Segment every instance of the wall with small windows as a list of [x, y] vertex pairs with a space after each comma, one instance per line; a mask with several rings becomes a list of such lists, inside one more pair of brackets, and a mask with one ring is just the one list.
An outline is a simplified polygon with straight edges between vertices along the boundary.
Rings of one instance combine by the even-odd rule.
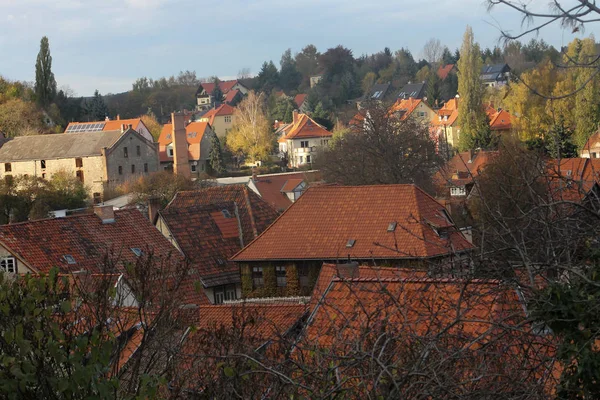
[[30, 269], [22, 263], [10, 252], [7, 249], [0, 245], [0, 272], [13, 273], [17, 273], [22, 274], [30, 272], [35, 272]]

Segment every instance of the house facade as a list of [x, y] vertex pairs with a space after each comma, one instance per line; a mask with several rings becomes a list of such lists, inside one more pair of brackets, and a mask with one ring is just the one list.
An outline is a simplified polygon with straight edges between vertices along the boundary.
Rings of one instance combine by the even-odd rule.
[[431, 273], [444, 272], [462, 273], [468, 261], [465, 256], [473, 247], [456, 227], [443, 206], [414, 185], [381, 185], [356, 187], [334, 186], [319, 186], [310, 188], [255, 240], [231, 258], [240, 268], [242, 276], [242, 293], [249, 297], [297, 295], [310, 293], [323, 263], [338, 263], [348, 260], [387, 266], [429, 269]]
[[[237, 101], [248, 93], [249, 89], [238, 80], [228, 80], [226, 81], [220, 81], [219, 86], [224, 96], [223, 102], [226, 104], [230, 104]], [[207, 82], [205, 83], [201, 83], [196, 93], [197, 101], [197, 110], [208, 110], [218, 105], [212, 95], [215, 86], [214, 82]]]
[[585, 145], [580, 151], [580, 157], [585, 158], [600, 158], [600, 132], [596, 132], [588, 138]]
[[212, 129], [217, 135], [220, 138], [224, 138], [229, 130], [232, 128], [235, 121], [235, 109], [231, 106], [227, 104], [223, 104], [218, 107], [211, 109], [197, 119], [199, 121], [208, 123]]
[[489, 65], [484, 65], [481, 70], [480, 78], [484, 86], [489, 87], [498, 87], [506, 85], [510, 79], [510, 72], [511, 70], [508, 64], [493, 64]]
[[182, 150], [187, 159], [183, 161], [188, 164], [190, 176], [196, 178], [207, 172], [210, 150], [212, 146], [211, 137], [215, 134], [207, 122], [193, 122], [186, 125], [183, 121], [173, 121], [169, 124], [165, 124], [158, 141], [160, 162], [161, 169], [166, 170], [171, 170], [174, 168], [175, 156], [175, 149], [178, 141], [184, 142], [187, 149], [187, 156], [185, 150]]
[[20, 175], [33, 176], [49, 180], [56, 172], [65, 172], [78, 178], [85, 186], [94, 202], [100, 202], [105, 199], [105, 195], [127, 181], [143, 175], [158, 171], [158, 145], [146, 139], [133, 129], [122, 127], [122, 130], [65, 133], [65, 134], [40, 135], [16, 137], [2, 142], [0, 149], [0, 179], [8, 179]]
[[426, 102], [420, 99], [410, 97], [407, 99], [399, 99], [392, 107], [390, 111], [398, 115], [401, 120], [405, 120], [408, 118], [414, 118], [428, 125], [436, 114]]
[[279, 150], [281, 154], [287, 154], [289, 166], [296, 168], [305, 165], [312, 165], [315, 157], [320, 148], [327, 146], [333, 134], [317, 123], [306, 114], [300, 114], [294, 111], [292, 123], [281, 129], [281, 136], [278, 141], [279, 145]]

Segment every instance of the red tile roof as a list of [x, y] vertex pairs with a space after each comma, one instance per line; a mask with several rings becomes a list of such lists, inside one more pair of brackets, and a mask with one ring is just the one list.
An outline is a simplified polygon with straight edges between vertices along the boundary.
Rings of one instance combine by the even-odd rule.
[[452, 126], [456, 122], [458, 115], [458, 104], [456, 99], [449, 99], [437, 112], [437, 116], [434, 117], [432, 124], [436, 126]]
[[505, 110], [501, 109], [495, 109], [489, 106], [486, 110], [490, 123], [491, 130], [496, 131], [503, 131], [512, 129], [512, 119], [515, 118], [510, 113]]
[[[221, 81], [219, 82], [219, 86], [224, 95], [228, 95], [227, 94], [235, 85], [239, 83], [239, 81], [237, 80], [228, 80], [226, 81]], [[206, 92], [206, 93], [210, 95], [213, 91], [215, 86], [214, 82], [206, 82], [201, 84], [201, 85]]]
[[288, 179], [285, 183], [283, 187], [281, 188], [281, 192], [291, 192], [301, 184], [304, 180], [305, 179], [300, 178], [298, 179]]
[[461, 152], [457, 154], [444, 165], [434, 176], [434, 180], [441, 188], [449, 185], [458, 186], [462, 186], [472, 182], [473, 178], [477, 177], [487, 164], [491, 162], [498, 153], [494, 151], [485, 151], [481, 150], [477, 152]]
[[294, 101], [298, 108], [300, 109], [302, 106], [306, 98], [307, 94], [298, 94], [294, 97]]
[[287, 140], [305, 138], [310, 138], [331, 137], [333, 134], [327, 130], [317, 123], [306, 114], [298, 114], [296, 121], [289, 126], [286, 130], [286, 134], [285, 139]]
[[[180, 254], [160, 232], [137, 209], [115, 210], [115, 222], [103, 224], [101, 219], [94, 214], [90, 214], [26, 222], [0, 226], [0, 244], [7, 248], [37, 272], [48, 273], [52, 267], [58, 267], [63, 273], [83, 270], [94, 273], [102, 272], [105, 256], [109, 253], [119, 257], [119, 261], [136, 263], [137, 257], [131, 249], [137, 248], [163, 258], [174, 257], [179, 260]], [[70, 255], [75, 260], [75, 264], [69, 264], [64, 255]]]
[[[199, 160], [201, 157], [201, 143], [205, 134], [212, 133], [212, 130], [207, 122], [192, 122], [186, 126], [186, 130], [188, 147], [188, 156], [190, 160]], [[159, 147], [159, 158], [161, 162], [166, 162], [173, 161], [173, 157], [169, 157], [167, 154], [167, 146], [173, 142], [172, 133], [172, 124], [165, 124], [158, 139]]]
[[390, 112], [394, 113], [396, 112], [401, 113], [400, 120], [404, 120], [408, 118], [419, 105], [423, 101], [420, 99], [407, 98], [409, 99], [400, 99], [391, 107]]
[[235, 109], [228, 104], [223, 104], [218, 107], [210, 110], [200, 117], [200, 120], [207, 122], [212, 126], [214, 122], [214, 118], [217, 116], [233, 115]]
[[228, 104], [234, 101], [236, 97], [240, 92], [239, 90], [235, 89], [236, 90], [231, 90], [227, 93], [225, 97], [224, 102]]
[[438, 77], [442, 80], [445, 80], [449, 73], [453, 70], [455, 65], [453, 64], [448, 64], [444, 66], [440, 65], [437, 72]]
[[140, 124], [143, 124], [141, 118], [133, 118], [131, 119], [122, 119], [103, 121], [79, 122], [70, 122], [65, 129], [66, 132], [69, 128], [79, 124], [94, 124], [94, 123], [98, 124], [102, 123], [104, 124], [103, 131], [111, 131], [120, 130], [123, 124], [128, 125], [132, 125], [132, 129], [137, 131]]
[[295, 185], [294, 188], [303, 181], [307, 182], [312, 181], [317, 181], [321, 180], [321, 174], [317, 171], [312, 171], [308, 172], [304, 172], [264, 175], [260, 175], [252, 182], [257, 189], [263, 199], [270, 204], [277, 210], [285, 210], [293, 203], [284, 192], [285, 192], [289, 185]]
[[233, 202], [237, 205], [242, 229], [244, 244], [247, 244], [262, 232], [277, 218], [278, 214], [275, 209], [262, 199], [245, 185], [229, 185], [208, 188], [195, 191], [186, 191], [178, 192], [166, 208], [164, 212], [180, 211], [184, 213], [186, 208], [226, 203]]
[[[358, 259], [390, 259], [423, 258], [442, 256], [458, 251], [471, 250], [472, 246], [455, 228], [442, 205], [414, 185], [381, 185], [377, 186], [320, 186], [310, 188], [291, 206], [261, 235], [236, 255], [233, 260], [237, 262], [267, 260], [294, 260], [313, 259], [317, 260]], [[448, 230], [448, 239], [439, 236], [435, 229]], [[396, 221], [397, 226], [393, 232], [388, 232], [388, 226]], [[293, 238], [293, 240], [282, 240], [282, 238]], [[355, 241], [353, 245], [348, 245], [351, 240]]]

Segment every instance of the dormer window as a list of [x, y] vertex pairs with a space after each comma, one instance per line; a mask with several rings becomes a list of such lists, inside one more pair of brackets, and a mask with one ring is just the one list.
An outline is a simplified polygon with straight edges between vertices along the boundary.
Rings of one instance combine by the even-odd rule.
[[76, 264], [76, 261], [72, 255], [64, 255], [63, 257], [66, 262], [71, 265]]

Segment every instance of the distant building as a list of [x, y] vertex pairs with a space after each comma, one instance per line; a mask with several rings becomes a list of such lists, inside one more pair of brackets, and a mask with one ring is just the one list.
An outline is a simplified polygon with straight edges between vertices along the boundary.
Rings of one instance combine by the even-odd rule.
[[362, 108], [363, 103], [370, 101], [376, 101], [380, 102], [384, 100], [389, 93], [391, 85], [388, 81], [388, 83], [379, 84], [375, 84], [361, 97], [355, 100], [357, 105], [358, 110]]
[[495, 87], [502, 86], [508, 83], [510, 78], [510, 72], [511, 70], [508, 64], [494, 64], [492, 65], [484, 65], [481, 70], [480, 78], [483, 84], [488, 87]]
[[400, 91], [398, 95], [398, 100], [411, 98], [416, 99], [423, 99], [426, 95], [426, 82], [416, 83], [409, 83], [403, 87]]
[[454, 64], [448, 64], [446, 65], [441, 65], [438, 67], [437, 74], [440, 79], [440, 80], [444, 81], [451, 73], [455, 73], [456, 69]]
[[[235, 103], [248, 93], [249, 89], [238, 80], [230, 80], [226, 81], [220, 81], [219, 86], [225, 98], [224, 98], [223, 103], [227, 104], [231, 104]], [[215, 101], [212, 95], [215, 86], [214, 82], [204, 82], [206, 83], [201, 83], [196, 93], [197, 101], [197, 110], [207, 110], [219, 105]]]
[[600, 132], [596, 132], [588, 138], [585, 145], [580, 151], [580, 157], [585, 158], [600, 158]]
[[186, 124], [182, 121], [179, 125], [171, 123], [172, 124], [165, 124], [158, 141], [159, 145], [159, 149], [160, 165], [163, 170], [170, 170], [174, 168], [175, 156], [175, 151], [179, 139], [184, 143], [187, 150], [184, 155], [187, 159], [182, 162], [187, 163], [191, 177], [198, 177], [207, 171], [210, 151], [212, 144], [211, 137], [215, 134], [207, 122], [194, 122]]
[[436, 114], [427, 103], [421, 99], [409, 98], [407, 99], [400, 99], [392, 106], [390, 112], [397, 114], [401, 121], [410, 118], [414, 118], [428, 124]]
[[306, 112], [306, 101], [307, 95], [305, 94], [297, 94], [294, 98], [294, 102], [296, 105], [298, 110], [302, 113]]
[[144, 123], [141, 118], [125, 119], [121, 120], [119, 115], [116, 120], [112, 120], [106, 119], [105, 121], [87, 122], [70, 122], [66, 128], [64, 133], [94, 132], [99, 131], [109, 131], [120, 130], [124, 124], [126, 128], [130, 127], [152, 143], [154, 140], [149, 130]]
[[105, 131], [101, 130], [45, 135], [24, 136], [7, 139], [0, 143], [0, 178], [7, 179], [19, 175], [26, 175], [49, 179], [57, 172], [64, 171], [78, 178], [85, 186], [96, 203], [104, 201], [106, 192], [136, 177], [158, 171], [158, 145], [148, 140], [133, 129], [122, 127], [122, 130]]
[[327, 130], [305, 114], [300, 114], [295, 111], [293, 111], [293, 122], [285, 126], [280, 130], [279, 147], [280, 153], [284, 154], [287, 153], [290, 166], [295, 168], [304, 165], [310, 165], [314, 162], [314, 158], [319, 148], [327, 145], [333, 134]]
[[313, 88], [320, 83], [323, 77], [323, 74], [316, 74], [318, 75], [310, 76], [310, 87]]
[[213, 130], [220, 138], [224, 138], [227, 133], [232, 127], [235, 121], [234, 108], [227, 104], [223, 104], [218, 107], [211, 109], [204, 114], [197, 118], [198, 121], [203, 122], [207, 122]]

